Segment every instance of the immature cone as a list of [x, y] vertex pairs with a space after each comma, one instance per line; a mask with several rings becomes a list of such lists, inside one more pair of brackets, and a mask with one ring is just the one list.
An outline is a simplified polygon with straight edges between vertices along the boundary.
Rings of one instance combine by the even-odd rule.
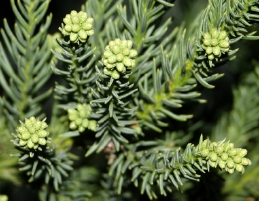
[[29, 119], [25, 119], [25, 123], [21, 122], [21, 126], [18, 127], [16, 131], [17, 131], [17, 136], [19, 140], [19, 145], [22, 147], [32, 149], [36, 149], [41, 145], [43, 146], [47, 144], [47, 138], [49, 134], [45, 129], [49, 126], [45, 123], [45, 118], [43, 121], [37, 120], [36, 121], [35, 117], [30, 117]]
[[95, 120], [89, 120], [89, 116], [91, 112], [91, 108], [90, 105], [86, 104], [77, 104], [77, 108], [75, 109], [69, 109], [68, 112], [68, 117], [71, 122], [70, 123], [69, 127], [73, 130], [78, 129], [79, 132], [83, 132], [87, 127], [90, 130], [95, 131], [97, 125]]
[[73, 10], [70, 14], [67, 14], [63, 20], [64, 24], [63, 23], [61, 28], [59, 28], [59, 29], [64, 36], [69, 36], [71, 42], [75, 43], [79, 42], [79, 41], [83, 43], [86, 42], [88, 36], [90, 36], [94, 34], [93, 26], [92, 25], [94, 20], [93, 19], [88, 17], [86, 12], [81, 11], [78, 13], [79, 12]]
[[104, 73], [105, 74], [110, 76], [114, 79], [119, 79], [121, 74], [125, 74], [126, 70], [129, 69], [133, 68], [135, 64], [135, 58], [137, 54], [136, 50], [132, 49], [132, 41], [128, 40], [121, 40], [117, 38], [113, 41], [109, 41], [109, 45], [106, 46], [105, 51], [103, 55], [103, 63], [105, 67], [103, 71]]
[[229, 43], [229, 39], [227, 34], [226, 31], [219, 31], [216, 29], [212, 29], [211, 31], [203, 34], [203, 42], [202, 46], [208, 56], [208, 59], [213, 60], [214, 58], [218, 58], [222, 55], [221, 54], [229, 51], [230, 44]]
[[217, 165], [222, 169], [232, 174], [235, 170], [241, 173], [243, 173], [245, 169], [244, 170], [244, 166], [251, 165], [251, 161], [247, 158], [245, 158], [247, 151], [246, 149], [238, 148], [234, 148], [234, 144], [232, 143], [214, 143], [216, 142], [211, 143], [207, 140], [204, 140], [201, 147], [200, 155], [207, 160], [209, 165], [212, 167], [217, 167]]

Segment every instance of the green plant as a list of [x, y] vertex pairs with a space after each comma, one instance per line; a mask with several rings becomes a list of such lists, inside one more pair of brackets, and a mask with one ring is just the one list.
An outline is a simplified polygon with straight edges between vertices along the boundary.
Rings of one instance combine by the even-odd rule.
[[[232, 200], [259, 199], [258, 194], [251, 186], [258, 186], [258, 159], [257, 154], [259, 109], [258, 88], [259, 65], [256, 61], [256, 55], [252, 55], [253, 63], [240, 56], [244, 61], [236, 67], [238, 73], [232, 73], [235, 80], [232, 85], [233, 103], [226, 99], [221, 105], [209, 97], [209, 103], [200, 94], [213, 92], [211, 82], [218, 80], [215, 85], [219, 85], [224, 73], [217, 73], [216, 67], [232, 65], [238, 52], [237, 44], [242, 46], [241, 40], [257, 40], [255, 25], [259, 18], [259, 0], [209, 0], [204, 8], [196, 12], [197, 17], [178, 21], [179, 26], [173, 25], [172, 16], [176, 11], [173, 3], [165, 0], [87, 0], [82, 6], [80, 11], [73, 10], [63, 18], [55, 34], [49, 34], [52, 18], [48, 11], [51, 0], [11, 0], [12, 9], [15, 16], [15, 24], [12, 28], [5, 19], [1, 30], [0, 57], [0, 111], [1, 115], [0, 122], [1, 133], [0, 150], [0, 199], [6, 200], [11, 193], [6, 190], [5, 185], [11, 188], [25, 184], [36, 192], [40, 201], [93, 200], [124, 200], [157, 199], [178, 200], [188, 200], [194, 195], [200, 200], [208, 200], [207, 195], [211, 195], [210, 200]], [[216, 118], [210, 120], [202, 113], [202, 109], [211, 102], [215, 104], [210, 111]], [[205, 193], [200, 188], [204, 182], [212, 188]], [[228, 104], [232, 106], [231, 111], [225, 108]], [[243, 64], [253, 67], [245, 70]], [[219, 86], [220, 91], [225, 91], [224, 86]], [[214, 188], [217, 196], [212, 195]]]

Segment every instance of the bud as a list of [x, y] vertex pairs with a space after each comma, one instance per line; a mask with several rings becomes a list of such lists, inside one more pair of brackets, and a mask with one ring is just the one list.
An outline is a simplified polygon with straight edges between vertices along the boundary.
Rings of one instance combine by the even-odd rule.
[[238, 156], [234, 156], [233, 161], [237, 164], [241, 163], [242, 161], [242, 157]]
[[219, 167], [222, 169], [224, 169], [226, 166], [226, 162], [222, 160], [221, 159], [218, 163]]
[[231, 159], [227, 160], [227, 164], [226, 162], [228, 168], [232, 169], [233, 168], [235, 167], [235, 164], [233, 160]]
[[21, 139], [24, 140], [28, 140], [31, 136], [31, 135], [29, 131], [26, 131], [21, 134]]
[[205, 39], [204, 38], [203, 43], [205, 46], [210, 46], [211, 44], [210, 40], [211, 42], [211, 39]]
[[31, 141], [35, 144], [38, 143], [39, 139], [38, 135], [37, 134], [33, 134], [31, 137]]
[[19, 133], [23, 133], [29, 131], [25, 128], [27, 127], [20, 126], [15, 130]]
[[[71, 27], [72, 32], [76, 33], [80, 31], [80, 26], [77, 24], [73, 24]], [[67, 30], [66, 29], [66, 31], [67, 31]]]
[[212, 39], [211, 39], [210, 43], [212, 44], [210, 45], [214, 47], [218, 45], [218, 40], [214, 38]]
[[39, 137], [42, 138], [44, 138], [48, 136], [48, 132], [45, 130], [41, 130], [37, 132]]
[[238, 150], [237, 156], [238, 155], [242, 157], [246, 156], [247, 152], [247, 150], [245, 149], [242, 149]]
[[43, 121], [41, 121], [41, 129], [44, 129], [48, 127], [47, 123]]
[[227, 36], [227, 32], [225, 31], [221, 31], [219, 34], [219, 38], [218, 36], [219, 40], [224, 40]]
[[80, 21], [81, 23], [86, 21], [87, 19], [87, 13], [82, 11], [79, 12], [80, 17]]
[[228, 159], [228, 154], [224, 152], [221, 154], [221, 158], [224, 162], [225, 161]]
[[96, 131], [97, 126], [97, 122], [94, 120], [90, 120], [89, 122], [88, 129], [94, 131]]
[[121, 53], [121, 49], [119, 45], [115, 44], [112, 43], [112, 45], [108, 44], [110, 45], [110, 50], [111, 48], [112, 53], [116, 55]]
[[244, 165], [251, 165], [251, 161], [250, 160], [246, 158], [242, 158], [241, 164]]
[[201, 152], [202, 157], [207, 157], [209, 154], [210, 153], [208, 149], [203, 149]]
[[70, 17], [77, 16], [77, 12], [73, 10], [73, 12], [72, 10], [70, 15], [68, 15], [70, 14], [66, 15]]
[[212, 142], [209, 147], [211, 147], [209, 148], [213, 150], [213, 148], [218, 146], [218, 143], [214, 142]]
[[34, 144], [31, 140], [30, 138], [27, 142], [27, 144], [28, 148], [32, 149], [34, 146]]
[[226, 143], [225, 150], [226, 151], [228, 151], [234, 148], [234, 144], [232, 143], [228, 143], [227, 145]]
[[128, 67], [131, 67], [132, 65], [132, 60], [128, 58], [124, 58], [123, 60], [123, 64]]
[[103, 71], [105, 75], [107, 75], [111, 76], [112, 72], [112, 71], [107, 68], [103, 68], [105, 69]]
[[220, 33], [215, 29], [212, 29], [211, 33], [211, 37], [217, 39], [218, 38]]
[[78, 35], [82, 40], [86, 40], [88, 35], [86, 31], [84, 30], [80, 30], [78, 31]]
[[89, 123], [89, 120], [87, 119], [83, 119], [82, 123], [82, 127], [85, 128], [87, 128]]
[[208, 33], [204, 33], [203, 35], [204, 39], [211, 39], [211, 35]]
[[37, 131], [41, 129], [42, 123], [43, 122], [37, 121], [36, 122], [34, 126]]
[[72, 31], [72, 27], [69, 23], [69, 25], [65, 25], [64, 30], [67, 32], [71, 32]]
[[216, 168], [217, 164], [217, 163], [210, 160], [209, 161], [209, 165], [214, 168]]
[[78, 130], [81, 134], [85, 129], [83, 126], [79, 126], [78, 129]]
[[119, 72], [124, 73], [126, 70], [125, 65], [124, 67], [123, 63], [118, 63], [116, 67], [116, 68]]
[[208, 59], [211, 60], [213, 60], [215, 58], [213, 54], [209, 54], [211, 55], [208, 55]]
[[116, 63], [117, 59], [115, 55], [110, 56], [107, 60], [108, 60], [108, 63], [112, 64]]
[[19, 145], [23, 147], [24, 146], [27, 144], [27, 141], [21, 140], [19, 141]]
[[118, 54], [117, 56], [116, 54], [116, 59], [119, 63], [120, 62], [123, 60], [124, 56], [122, 54]]
[[234, 168], [230, 169], [232, 168], [228, 168], [227, 171], [228, 172], [231, 174], [234, 172]]
[[224, 151], [224, 147], [222, 146], [217, 146], [216, 151], [216, 153], [220, 154]]
[[229, 46], [229, 42], [226, 40], [221, 40], [219, 44], [220, 47], [223, 48], [228, 48]]
[[208, 145], [208, 140], [207, 139], [203, 141], [201, 147], [203, 148], [201, 149], [206, 149]]
[[228, 151], [229, 156], [235, 156], [237, 153], [237, 149], [235, 148], [232, 149]]
[[38, 143], [41, 145], [46, 145], [47, 141], [45, 140], [47, 139], [41, 138], [40, 137]]
[[211, 153], [210, 156], [210, 160], [214, 162], [216, 162], [218, 158], [216, 153]]
[[221, 51], [219, 46], [215, 46], [217, 47], [213, 47], [213, 54], [216, 56], [220, 56], [221, 52]]
[[[127, 46], [130, 50], [131, 49], [133, 44], [132, 41], [128, 40], [125, 42], [127, 42]], [[135, 50], [134, 49], [134, 51], [135, 51]], [[135, 56], [136, 56], [136, 55], [135, 54]]]
[[120, 77], [120, 75], [117, 70], [113, 70], [112, 74], [111, 75], [112, 78], [115, 79], [119, 79]]
[[92, 23], [86, 22], [82, 24], [82, 28], [86, 31], [88, 31], [92, 30], [93, 26], [92, 27]]
[[65, 17], [64, 19], [63, 17], [63, 22], [67, 25], [71, 25], [72, 23], [70, 17]]
[[207, 47], [206, 50], [206, 54], [208, 54], [208, 55], [212, 53], [213, 53], [213, 48], [211, 47]]
[[130, 49], [129, 48], [126, 48], [122, 49], [122, 54], [125, 56], [129, 56], [130, 52]]
[[80, 126], [82, 123], [82, 119], [80, 117], [78, 118], [74, 121], [77, 126]]
[[94, 19], [90, 17], [88, 18], [87, 18], [86, 22], [92, 24], [94, 21]]
[[236, 165], [236, 170], [241, 173], [245, 172], [244, 171], [244, 169], [243, 165], [239, 164]]
[[[130, 55], [130, 58], [136, 57], [138, 52], [136, 50], [132, 49], [130, 51], [129, 57]], [[130, 40], [130, 42], [131, 42], [131, 41]]]
[[75, 33], [71, 33], [70, 36], [70, 41], [74, 43], [78, 40], [77, 39], [78, 35]]
[[70, 122], [69, 127], [71, 130], [75, 130], [77, 127], [76, 123], [73, 121], [74, 122]]

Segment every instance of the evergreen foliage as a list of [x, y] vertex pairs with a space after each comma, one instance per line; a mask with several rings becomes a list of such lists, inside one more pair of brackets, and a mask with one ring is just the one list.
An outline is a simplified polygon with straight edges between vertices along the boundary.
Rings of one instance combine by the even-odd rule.
[[[52, 0], [10, 0], [15, 20], [14, 27], [5, 18], [1, 32], [0, 55], [0, 188], [0, 200], [17, 199], [11, 197], [13, 188], [20, 188], [24, 185], [37, 194], [37, 199], [41, 201], [126, 200], [160, 199], [173, 200], [190, 200], [189, 196], [194, 195], [200, 200], [206, 200], [208, 195], [212, 195], [212, 189], [216, 189], [217, 193], [211, 200], [257, 200], [259, 196], [256, 189], [259, 185], [258, 174], [258, 131], [259, 113], [258, 82], [259, 74], [258, 55], [249, 57], [253, 62], [247, 60], [237, 66], [240, 75], [233, 75], [232, 91], [233, 97], [232, 104], [228, 100], [209, 111], [211, 115], [215, 114], [217, 121], [211, 121], [201, 113], [201, 108], [206, 107], [207, 101], [201, 95], [209, 90], [218, 95], [211, 82], [217, 80], [214, 86], [219, 86], [221, 92], [226, 89], [218, 83], [224, 82], [223, 73], [217, 73], [217, 69], [232, 65], [234, 59], [240, 61], [237, 46], [247, 51], [241, 41], [259, 39], [256, 35], [257, 24], [259, 17], [259, 0], [209, 0], [205, 8], [200, 8], [196, 17], [186, 22], [172, 20], [177, 12], [176, 7], [185, 3], [166, 0], [86, 0], [79, 11], [71, 10], [55, 28], [57, 33], [49, 34], [52, 18], [48, 10]], [[204, 192], [200, 188], [205, 180], [211, 191]], [[229, 111], [225, 109], [226, 104], [233, 105]], [[251, 68], [243, 69], [243, 63]]]

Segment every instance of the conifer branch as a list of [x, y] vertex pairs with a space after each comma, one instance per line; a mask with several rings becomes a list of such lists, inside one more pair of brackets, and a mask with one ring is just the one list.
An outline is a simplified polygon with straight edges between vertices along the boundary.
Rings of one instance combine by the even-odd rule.
[[51, 144], [51, 138], [49, 138], [49, 133], [45, 130], [48, 126], [45, 122], [45, 118], [43, 121], [37, 120], [33, 117], [28, 118], [30, 119], [25, 119], [25, 122], [20, 121], [21, 125], [16, 129], [17, 133], [12, 135], [16, 138], [12, 141], [16, 149], [21, 151], [17, 154], [12, 155], [20, 158], [18, 163], [20, 167], [19, 170], [26, 173], [28, 177], [28, 182], [34, 182], [38, 180], [46, 184], [50, 184], [53, 190], [58, 191], [62, 182], [64, 178], [69, 176], [69, 172], [74, 169], [71, 166], [73, 163], [71, 159], [67, 156], [66, 150], [58, 151], [53, 147], [47, 144]]
[[96, 69], [98, 76], [96, 83], [97, 87], [97, 91], [92, 91], [93, 99], [90, 103], [93, 111], [91, 117], [97, 120], [96, 137], [101, 138], [100, 141], [95, 143], [88, 151], [86, 155], [89, 155], [95, 151], [99, 152], [102, 151], [107, 144], [112, 141], [114, 144], [117, 151], [119, 151], [122, 144], [128, 143], [128, 140], [122, 135], [137, 135], [136, 131], [130, 127], [136, 123], [135, 118], [135, 106], [130, 102], [137, 90], [134, 85], [129, 82], [129, 78], [131, 71], [135, 64], [135, 58], [137, 54], [136, 50], [132, 48], [132, 42], [129, 40], [121, 40], [117, 38], [114, 41], [110, 41], [106, 47], [103, 56], [103, 65], [100, 69], [97, 65]]
[[[136, 83], [139, 88], [138, 98], [135, 99], [136, 103], [139, 107], [137, 113], [139, 127], [148, 128], [161, 133], [161, 127], [168, 126], [167, 122], [162, 121], [167, 117], [181, 121], [185, 121], [193, 116], [191, 115], [177, 115], [170, 109], [182, 107], [183, 99], [193, 99], [197, 98], [200, 94], [195, 92], [189, 92], [196, 86], [195, 81], [191, 78], [190, 73], [183, 75], [182, 67], [186, 64], [186, 48], [184, 47], [185, 39], [185, 30], [181, 28], [174, 31], [165, 37], [165, 34], [171, 22], [170, 18], [165, 21], [160, 27], [153, 24], [155, 20], [156, 20], [165, 12], [164, 5], [149, 1], [133, 1], [129, 3], [129, 8], [135, 14], [127, 18], [126, 7], [118, 6], [118, 13], [126, 28], [125, 35], [130, 38], [136, 44], [136, 48], [138, 51], [137, 63], [132, 72], [131, 81]], [[173, 40], [175, 43], [174, 47], [168, 42]], [[160, 40], [163, 36], [165, 38], [161, 43]], [[205, 101], [197, 99], [200, 103]], [[179, 47], [181, 52], [176, 51]]]
[[60, 103], [65, 105], [63, 107], [67, 108], [66, 104], [70, 102], [77, 103], [89, 103], [89, 96], [90, 86], [92, 86], [95, 81], [95, 77], [93, 71], [92, 65], [93, 65], [95, 61], [94, 50], [91, 46], [88, 41], [89, 36], [93, 35], [94, 31], [92, 27], [93, 19], [86, 14], [88, 13], [82, 12], [71, 11], [63, 20], [64, 24], [63, 23], [59, 29], [64, 37], [64, 39], [57, 39], [57, 42], [60, 47], [61, 48], [53, 51], [56, 58], [64, 63], [66, 69], [61, 70], [52, 65], [53, 72], [62, 76], [66, 79], [67, 83], [64, 87], [61, 83], [61, 85], [57, 83], [55, 90], [57, 94], [57, 99], [60, 100]]
[[[41, 103], [49, 97], [53, 91], [49, 89], [39, 93], [39, 92], [49, 79], [51, 75], [49, 64], [52, 58], [50, 48], [50, 39], [47, 34], [48, 27], [50, 26], [52, 16], [51, 14], [47, 17], [45, 22], [43, 22], [43, 18], [45, 15], [50, 1], [45, 1], [40, 4], [28, 1], [23, 5], [20, 1], [16, 2], [12, 0], [11, 5], [16, 18], [16, 22], [14, 27], [14, 31], [12, 31], [5, 18], [4, 23], [4, 29], [1, 30], [1, 34], [3, 39], [4, 45], [1, 42], [0, 47], [1, 54], [0, 59], [0, 78], [1, 88], [3, 89], [5, 96], [0, 98], [0, 102], [4, 105], [4, 111], [9, 123], [12, 125], [12, 130], [14, 130], [19, 119], [23, 119], [30, 116], [40, 116], [41, 110]], [[36, 33], [36, 27], [39, 27], [39, 31]], [[5, 52], [5, 46], [8, 52]]]
[[[194, 57], [192, 68], [193, 73], [196, 79], [204, 86], [209, 88], [213, 88], [213, 86], [207, 83], [207, 81], [203, 78], [207, 78], [209, 73], [213, 67], [219, 65], [235, 58], [234, 54], [239, 50], [230, 50], [230, 45], [242, 39], [256, 39], [255, 32], [248, 33], [247, 35], [243, 35], [248, 31], [246, 29], [256, 22], [259, 15], [253, 12], [258, 9], [258, 1], [242, 1], [238, 2], [230, 0], [228, 1], [218, 0], [214, 1], [210, 1], [207, 7], [202, 14], [198, 17], [201, 23], [198, 26], [198, 31], [196, 34], [196, 39], [197, 43], [195, 44], [197, 47], [194, 53]], [[217, 76], [218, 79], [221, 76]], [[193, 56], [188, 56], [192, 58]]]
[[174, 147], [166, 150], [159, 150], [155, 147], [149, 150], [141, 151], [137, 151], [135, 146], [133, 149], [119, 155], [111, 166], [110, 169], [109, 174], [114, 176], [115, 179], [118, 183], [118, 193], [122, 192], [121, 179], [123, 182], [125, 172], [130, 170], [132, 172], [132, 176], [131, 180], [135, 186], [140, 188], [142, 194], [146, 192], [150, 199], [157, 199], [156, 188], [158, 186], [160, 194], [166, 196], [168, 192], [172, 192], [173, 186], [178, 189], [183, 185], [184, 181], [192, 180], [199, 181], [200, 174], [198, 172], [204, 173], [212, 168], [218, 168], [232, 174], [235, 170], [242, 173], [244, 172], [244, 166], [250, 165], [251, 161], [244, 157], [247, 153], [247, 149], [234, 148], [233, 143], [223, 141], [217, 142], [212, 142], [208, 139], [204, 140], [201, 135], [199, 143], [197, 146], [189, 143], [183, 151]]

